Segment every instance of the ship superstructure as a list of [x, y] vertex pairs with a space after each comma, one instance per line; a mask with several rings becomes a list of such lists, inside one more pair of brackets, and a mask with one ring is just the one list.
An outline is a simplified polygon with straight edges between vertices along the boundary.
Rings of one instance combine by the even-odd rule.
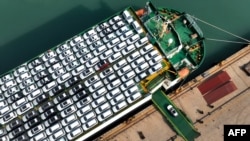
[[137, 11], [132, 8], [127, 8], [123, 11], [117, 13], [111, 17], [94, 26], [40, 55], [10, 71], [0, 77], [0, 138], [3, 140], [12, 140], [16, 141], [23, 140], [85, 140], [101, 130], [147, 102], [151, 99], [151, 94], [161, 87], [163, 81], [167, 81], [169, 88], [175, 85], [192, 72], [197, 69], [202, 61], [204, 54], [203, 34], [190, 15], [163, 8], [156, 9], [149, 1], [145, 8]]

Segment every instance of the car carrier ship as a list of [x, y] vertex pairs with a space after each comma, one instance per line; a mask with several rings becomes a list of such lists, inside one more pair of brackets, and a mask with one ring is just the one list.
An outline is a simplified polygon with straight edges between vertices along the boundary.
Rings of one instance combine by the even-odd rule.
[[178, 83], [199, 67], [205, 55], [203, 36], [202, 32], [192, 17], [188, 14], [164, 8], [155, 8], [149, 1], [144, 8], [137, 11], [130, 7], [118, 13], [62, 43], [4, 74], [0, 78], [0, 140], [7, 141], [21, 141], [25, 140], [36, 141], [45, 141], [86, 140], [94, 135], [101, 130], [147, 102], [151, 100], [151, 94], [161, 87], [164, 80], [169, 89]]

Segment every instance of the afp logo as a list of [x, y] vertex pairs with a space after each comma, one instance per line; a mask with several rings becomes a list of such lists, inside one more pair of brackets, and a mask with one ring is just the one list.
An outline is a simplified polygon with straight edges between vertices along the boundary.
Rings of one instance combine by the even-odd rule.
[[250, 133], [250, 125], [224, 125], [224, 140], [227, 141], [237, 140], [244, 141], [249, 141]]

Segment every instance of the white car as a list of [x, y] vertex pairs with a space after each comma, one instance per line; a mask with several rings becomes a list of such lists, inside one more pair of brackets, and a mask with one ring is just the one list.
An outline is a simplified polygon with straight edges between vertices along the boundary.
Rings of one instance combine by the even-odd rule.
[[150, 66], [152, 66], [156, 64], [156, 63], [160, 63], [162, 60], [163, 59], [161, 55], [157, 55], [157, 56], [152, 58], [149, 62]]
[[94, 95], [92, 95], [94, 99], [95, 99], [107, 93], [107, 89], [104, 87], [101, 88], [94, 93], [92, 94]]
[[85, 70], [85, 66], [83, 65], [81, 65], [79, 66], [73, 70], [72, 71], [72, 75], [75, 76], [79, 75], [79, 74]]
[[107, 43], [107, 47], [110, 48], [114, 47], [115, 46], [120, 43], [120, 39], [118, 38], [116, 38]]
[[27, 86], [34, 83], [34, 79], [32, 77], [27, 79], [26, 79], [22, 81], [19, 85], [20, 88], [23, 89]]
[[81, 127], [79, 127], [75, 129], [68, 134], [67, 133], [67, 138], [70, 140], [72, 140], [76, 138], [78, 136], [83, 133], [83, 131]]
[[52, 50], [48, 50], [48, 51], [44, 53], [41, 57], [44, 62], [45, 62], [50, 59], [56, 56], [57, 56], [56, 52]]
[[8, 97], [20, 91], [20, 89], [17, 85], [15, 86], [14, 86], [10, 88], [5, 92], [5, 96]]
[[14, 77], [12, 73], [8, 74], [6, 74], [6, 75], [0, 78], [0, 85], [1, 85], [6, 82], [10, 80], [14, 79]]
[[100, 40], [97, 41], [93, 43], [89, 46], [90, 50], [92, 50], [92, 51], [103, 45], [103, 42]]
[[71, 55], [73, 55], [73, 51], [70, 49], [63, 51], [60, 55], [59, 53], [59, 58], [62, 60], [67, 57]]
[[135, 85], [136, 86], [131, 87], [123, 93], [126, 95], [124, 96], [128, 97], [133, 94], [139, 91], [137, 86]]
[[112, 63], [116, 61], [121, 58], [122, 58], [122, 54], [119, 52], [116, 53], [112, 55], [108, 58], [109, 63]]
[[108, 68], [101, 72], [100, 72], [99, 76], [100, 74], [100, 78], [102, 78], [102, 79], [114, 72], [112, 68], [110, 68], [112, 67]]
[[55, 81], [51, 81], [51, 82], [47, 84], [44, 86], [42, 87], [44, 88], [42, 88], [45, 93], [47, 92], [56, 86], [57, 86], [57, 82]]
[[106, 102], [106, 100], [105, 96], [101, 96], [103, 97], [99, 97], [99, 98], [95, 100], [91, 103], [93, 108], [95, 108], [102, 104], [102, 103]]
[[56, 52], [59, 54], [68, 49], [70, 49], [70, 46], [66, 43], [65, 43], [61, 45], [56, 48]]
[[133, 79], [132, 79], [128, 81], [123, 83], [120, 87], [121, 90], [124, 91], [131, 87], [135, 85], [135, 83]]
[[99, 114], [108, 109], [110, 109], [110, 105], [109, 102], [107, 102], [99, 106], [95, 109], [96, 113]]
[[115, 38], [116, 38], [116, 35], [113, 33], [111, 33], [109, 34], [102, 39], [104, 43], [106, 43], [110, 41]]
[[119, 36], [123, 34], [124, 33], [129, 30], [129, 27], [125, 25], [126, 26], [121, 27], [120, 29], [116, 30], [116, 35]]
[[[77, 116], [74, 114], [71, 115], [63, 119], [61, 122], [62, 125], [65, 126], [74, 121], [77, 120]], [[60, 123], [59, 121], [58, 123]]]
[[43, 62], [43, 60], [39, 57], [37, 58], [33, 59], [35, 60], [29, 61], [28, 65], [27, 65], [29, 69], [32, 69], [38, 65], [42, 64]]
[[105, 78], [103, 80], [104, 84], [106, 85], [115, 79], [119, 77], [115, 76], [117, 75], [113, 73], [111, 74]]
[[125, 41], [118, 44], [118, 45], [113, 48], [115, 52], [118, 52], [124, 48], [128, 46], [127, 45]]
[[177, 111], [173, 108], [173, 106], [169, 104], [167, 107], [166, 107], [169, 112], [175, 117], [179, 116], [178, 115]]
[[158, 63], [160, 64], [156, 64], [156, 65], [152, 67], [148, 70], [149, 74], [152, 74], [161, 69], [162, 69], [162, 64]]
[[126, 73], [131, 70], [131, 69], [130, 65], [127, 65], [125, 66], [119, 70], [117, 72], [119, 76], [121, 76], [125, 74]]
[[46, 67], [49, 67], [54, 64], [59, 62], [60, 61], [62, 60], [57, 56], [52, 58], [51, 58], [44, 63]]
[[140, 53], [143, 55], [154, 49], [152, 44], [149, 44], [140, 49]]
[[16, 79], [16, 80], [19, 84], [20, 83], [24, 80], [30, 78], [31, 76], [32, 75], [28, 72], [27, 72], [20, 74]]
[[46, 69], [46, 66], [43, 64], [41, 64], [37, 66], [31, 70], [31, 74], [35, 75], [36, 74]]
[[132, 44], [128, 46], [122, 50], [122, 53], [124, 56], [134, 51], [136, 48], [134, 45], [135, 44]]
[[71, 105], [73, 106], [67, 107], [63, 112], [62, 110], [61, 115], [64, 119], [67, 115], [68, 116], [75, 112], [77, 109], [75, 105]]
[[92, 119], [88, 121], [88, 122], [83, 125], [84, 132], [85, 131], [86, 131], [91, 128], [95, 126], [98, 122], [95, 118]]
[[111, 56], [112, 54], [113, 56], [113, 51], [111, 49], [106, 51], [100, 55], [100, 59], [104, 60]]
[[147, 64], [146, 62], [138, 66], [135, 70], [136, 73], [139, 74], [149, 68], [148, 62]]
[[96, 27], [96, 31], [99, 32], [100, 32], [104, 29], [109, 27], [110, 26], [108, 22], [105, 22], [100, 24]]
[[127, 61], [130, 62], [131, 62], [138, 58], [140, 55], [139, 51], [135, 51], [137, 52], [134, 52], [130, 55], [127, 57]]
[[86, 67], [90, 68], [91, 67], [92, 67], [99, 62], [99, 58], [97, 57], [95, 57], [93, 58], [87, 62], [86, 63]]
[[72, 47], [79, 43], [83, 41], [83, 38], [80, 36], [76, 36], [72, 38], [69, 42], [70, 46], [72, 46]]
[[148, 61], [154, 57], [158, 56], [159, 54], [157, 50], [154, 50], [145, 55], [145, 59]]
[[100, 37], [102, 38], [113, 32], [114, 31], [110, 28], [106, 28], [102, 30], [99, 34]]
[[54, 141], [60, 139], [61, 137], [65, 135], [65, 131], [62, 129], [60, 129], [60, 130], [52, 134], [49, 138], [50, 141]]
[[95, 56], [99, 56], [99, 54], [100, 54], [107, 50], [107, 49], [106, 45], [103, 45], [99, 47], [95, 50], [93, 51], [95, 52], [93, 52]]
[[146, 37], [141, 38], [140, 40], [135, 43], [135, 45], [138, 49], [139, 48], [143, 46], [147, 43], [148, 43], [148, 38]]
[[130, 104], [134, 102], [142, 96], [141, 93], [137, 92], [131, 95], [131, 96], [127, 98], [128, 103], [130, 103]]
[[[71, 55], [66, 57], [62, 62], [62, 63], [64, 66], [68, 64], [68, 63], [73, 61], [76, 60], [75, 54], [74, 56], [73, 54]], [[56, 63], [56, 62], [55, 61], [55, 63]], [[47, 67], [48, 67], [48, 66], [47, 65]]]
[[97, 116], [97, 119], [101, 122], [113, 115], [112, 111], [111, 110], [110, 108], [109, 110], [107, 110], [101, 114]]
[[122, 18], [120, 15], [118, 15], [114, 17], [109, 20], [109, 24], [113, 25], [114, 24], [119, 21], [123, 19]]
[[62, 63], [60, 62], [59, 62], [55, 64], [49, 68], [48, 69], [49, 72], [52, 73], [57, 70], [63, 67]]
[[29, 140], [31, 141], [43, 140], [47, 137], [46, 133], [42, 132], [38, 134], [34, 136], [32, 136], [34, 137]]
[[88, 45], [89, 45], [96, 41], [100, 39], [101, 38], [97, 35], [92, 35], [94, 36], [89, 37], [86, 42], [87, 44]]
[[112, 107], [114, 108], [112, 108], [115, 113], [116, 113], [126, 107], [127, 105], [126, 101], [121, 101], [123, 102], [118, 103], [114, 106]]
[[61, 68], [59, 69], [55, 71], [53, 71], [55, 72], [51, 74], [53, 75], [51, 75], [53, 79], [55, 79], [64, 74], [65, 72], [66, 74], [66, 69], [65, 68]]
[[110, 102], [112, 106], [116, 105], [117, 103], [125, 99], [124, 95], [123, 94], [119, 94], [121, 95], [118, 95], [111, 99]]
[[143, 29], [142, 28], [137, 21], [133, 21], [132, 24], [132, 25], [138, 34], [139, 34], [143, 33]]
[[139, 82], [148, 76], [150, 75], [145, 71], [141, 73], [134, 78], [135, 82], [139, 83], [137, 82]]
[[27, 98], [24, 97], [18, 100], [14, 103], [12, 105], [13, 108], [16, 109], [23, 105], [24, 104], [28, 102]]
[[121, 83], [120, 79], [115, 79], [117, 80], [114, 80], [110, 83], [107, 85], [108, 90], [111, 90], [119, 86]]
[[129, 38], [134, 35], [134, 34], [133, 30], [129, 30], [127, 31], [121, 35], [120, 36], [121, 41], [125, 41]]
[[17, 83], [15, 80], [10, 80], [6, 82], [1, 86], [3, 87], [1, 87], [3, 91], [5, 91], [9, 88], [14, 86], [18, 84]]
[[119, 70], [119, 69], [127, 64], [127, 61], [124, 59], [121, 60], [117, 63], [113, 65], [114, 70], [117, 70], [115, 71]]
[[137, 59], [131, 63], [132, 68], [135, 68], [139, 66], [145, 62], [145, 59], [142, 57], [141, 57]]
[[128, 10], [125, 10], [122, 15], [123, 15], [124, 19], [127, 19], [125, 20], [129, 23], [132, 23], [134, 21], [132, 16], [129, 12]]
[[29, 134], [27, 135], [31, 137], [45, 129], [44, 125], [42, 124], [40, 124], [36, 126], [29, 130], [28, 130], [27, 134]]
[[83, 35], [83, 36], [86, 41], [89, 37], [94, 35], [97, 34], [95, 30], [93, 29], [90, 30]]
[[137, 34], [134, 35], [127, 40], [127, 44], [129, 45], [134, 43], [135, 42], [140, 39], [140, 36]]
[[13, 74], [17, 77], [21, 74], [29, 71], [26, 65], [22, 66], [21, 66], [16, 69]]
[[[81, 107], [85, 106], [91, 102], [92, 100], [91, 96], [88, 96], [84, 98], [77, 102], [76, 105], [78, 108], [83, 108]], [[80, 99], [76, 99], [75, 95], [73, 98], [75, 102], [76, 101]]]
[[60, 122], [57, 123], [46, 129], [47, 136], [48, 135], [50, 135], [54, 133], [62, 128], [62, 124], [61, 126]]
[[113, 30], [116, 30], [121, 27], [125, 25], [125, 22], [121, 20], [122, 21], [120, 21], [116, 23], [112, 26]]
[[69, 106], [73, 104], [73, 102], [71, 98], [65, 99], [67, 98], [67, 94], [66, 93], [62, 93], [59, 95], [53, 100], [55, 104], [59, 104], [55, 107], [57, 107], [57, 110], [61, 111], [68, 107]]
[[128, 72], [121, 77], [121, 79], [124, 83], [125, 82], [131, 79], [136, 75], [134, 71], [132, 70]]
[[100, 81], [99, 81], [95, 83], [89, 87], [89, 91], [92, 93], [103, 86], [103, 83]]
[[75, 60], [71, 62], [66, 66], [66, 70], [69, 71], [70, 71], [77, 67], [81, 64], [79, 60]]
[[121, 92], [119, 88], [117, 88], [113, 89], [112, 91], [109, 91], [111, 92], [106, 95], [107, 99], [109, 99], [109, 100], [113, 98], [115, 96], [121, 94]]
[[84, 83], [86, 87], [88, 87], [94, 83], [95, 82], [99, 80], [99, 77], [96, 75], [93, 76], [87, 79]]
[[60, 76], [57, 80], [58, 83], [61, 84], [65, 82], [72, 77], [71, 73], [68, 72]]
[[90, 52], [90, 50], [89, 49], [85, 47], [86, 48], [82, 48], [78, 50], [80, 51], [77, 50], [75, 55], [76, 55], [77, 58], [83, 57], [81, 56], [84, 55]]
[[83, 70], [83, 71], [80, 75], [80, 77], [82, 80], [94, 73], [94, 69], [92, 68], [87, 69]]
[[[89, 105], [85, 105], [85, 106], [78, 108], [80, 109], [76, 112], [78, 116], [79, 117], [80, 117], [84, 115], [86, 115], [86, 113], [92, 110], [92, 107]], [[78, 107], [78, 106], [77, 105], [77, 107]]]
[[80, 59], [81, 64], [83, 64], [84, 66], [85, 62], [86, 62], [93, 58], [94, 56], [93, 57], [92, 53], [89, 53], [82, 55]]

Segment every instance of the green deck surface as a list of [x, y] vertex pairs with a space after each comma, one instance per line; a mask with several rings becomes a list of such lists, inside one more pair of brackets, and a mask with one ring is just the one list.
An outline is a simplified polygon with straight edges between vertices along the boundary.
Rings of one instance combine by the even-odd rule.
[[[155, 105], [160, 111], [163, 115], [169, 122], [173, 128], [179, 135], [183, 137], [184, 140], [189, 141], [194, 141], [195, 138], [199, 136], [199, 133], [195, 130], [194, 126], [190, 123], [189, 119], [180, 112], [172, 102], [165, 94], [163, 91], [159, 90], [157, 90], [152, 96], [152, 100]], [[167, 111], [166, 106], [170, 104], [173, 105], [178, 113], [178, 116], [176, 117], [173, 116]]]

